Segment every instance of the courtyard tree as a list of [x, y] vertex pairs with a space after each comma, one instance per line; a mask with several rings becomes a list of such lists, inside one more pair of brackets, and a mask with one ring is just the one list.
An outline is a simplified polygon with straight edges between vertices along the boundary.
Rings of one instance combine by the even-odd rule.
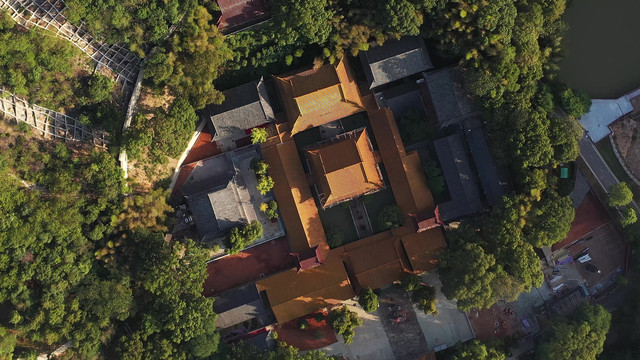
[[605, 308], [600, 305], [593, 305], [585, 302], [581, 307], [576, 310], [569, 318], [559, 317], [552, 319], [550, 326], [549, 325], [542, 334], [541, 340], [536, 349], [536, 359], [548, 360], [596, 359], [599, 354], [603, 351], [604, 342], [610, 326], [611, 319], [611, 315]]
[[251, 136], [251, 142], [254, 144], [260, 144], [266, 142], [268, 137], [267, 130], [264, 128], [255, 128], [251, 130], [250, 138]]
[[259, 194], [265, 195], [270, 191], [271, 191], [274, 185], [273, 179], [270, 176], [266, 175], [260, 175], [257, 182], [256, 189], [261, 193]]
[[252, 220], [248, 225], [234, 227], [230, 232], [225, 239], [228, 254], [235, 254], [242, 250], [249, 245], [258, 239], [263, 235], [263, 228], [261, 223], [256, 220]]
[[329, 314], [329, 322], [336, 332], [338, 334], [342, 335], [344, 340], [345, 344], [350, 344], [353, 340], [354, 335], [355, 337], [355, 328], [362, 325], [362, 320], [358, 317], [357, 313], [351, 311], [345, 306], [337, 309], [331, 310]]
[[327, 241], [331, 248], [335, 248], [340, 246], [342, 245], [344, 240], [344, 236], [341, 230], [337, 227], [333, 225], [329, 225], [325, 230], [325, 234], [327, 239]]
[[421, 285], [422, 281], [420, 276], [415, 274], [405, 274], [402, 279], [401, 277], [400, 283], [401, 287], [406, 291], [410, 292], [415, 290], [416, 289]]
[[506, 354], [493, 347], [486, 345], [478, 339], [474, 339], [463, 343], [458, 342], [451, 348], [444, 351], [444, 360], [506, 360]]
[[366, 312], [372, 312], [377, 309], [379, 304], [378, 297], [371, 288], [367, 288], [362, 290], [359, 296], [358, 302]]
[[403, 217], [399, 207], [395, 205], [388, 205], [383, 208], [378, 217], [378, 220], [380, 229], [385, 230], [399, 227], [403, 225]]
[[426, 314], [433, 314], [435, 317], [439, 313], [435, 305], [437, 300], [436, 295], [436, 289], [431, 286], [421, 285], [411, 293], [411, 302], [415, 304], [417, 308], [421, 310]]
[[625, 182], [621, 182], [613, 185], [609, 188], [608, 201], [608, 205], [611, 207], [625, 206], [629, 204], [633, 199], [633, 193]]

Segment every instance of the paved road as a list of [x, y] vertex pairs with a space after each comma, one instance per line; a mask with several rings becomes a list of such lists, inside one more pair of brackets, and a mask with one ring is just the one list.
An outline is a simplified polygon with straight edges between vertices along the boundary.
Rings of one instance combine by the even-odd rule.
[[[595, 145], [587, 135], [584, 135], [579, 141], [580, 155], [597, 179], [600, 185], [605, 189], [606, 193], [611, 186], [620, 182], [611, 170], [596, 148]], [[637, 211], [640, 209], [636, 201], [632, 202]]]

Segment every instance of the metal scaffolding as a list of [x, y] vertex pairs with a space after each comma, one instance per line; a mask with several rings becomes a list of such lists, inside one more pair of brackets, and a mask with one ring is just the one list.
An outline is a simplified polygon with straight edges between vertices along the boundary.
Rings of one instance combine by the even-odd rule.
[[0, 7], [8, 10], [14, 21], [23, 26], [28, 27], [36, 26], [53, 32], [56, 36], [70, 41], [96, 62], [98, 68], [106, 67], [115, 73], [117, 81], [124, 86], [132, 86], [135, 82], [139, 70], [141, 59], [122, 46], [113, 44], [103, 44], [99, 42], [81, 26], [75, 26], [69, 23], [64, 15], [66, 6], [63, 0], [0, 0]]
[[99, 147], [106, 148], [108, 144], [106, 138], [107, 134], [103, 131], [92, 129], [73, 118], [58, 112], [32, 104], [0, 88], [0, 111], [7, 116], [26, 123], [33, 127], [44, 136], [48, 136], [69, 141], [81, 141], [91, 143]]

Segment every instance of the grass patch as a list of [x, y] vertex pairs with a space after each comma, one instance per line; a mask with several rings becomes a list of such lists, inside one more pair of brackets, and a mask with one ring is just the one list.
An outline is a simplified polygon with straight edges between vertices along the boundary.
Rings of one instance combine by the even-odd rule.
[[346, 244], [358, 240], [358, 235], [349, 209], [340, 205], [337, 205], [325, 210], [318, 208], [320, 218], [324, 228], [326, 229], [330, 226], [336, 227], [343, 235], [343, 244]]
[[621, 181], [626, 182], [629, 187], [632, 191], [634, 195], [634, 199], [640, 200], [640, 188], [627, 174], [623, 167], [618, 160], [612, 147], [611, 143], [608, 138], [606, 138], [596, 144], [596, 147], [599, 152], [616, 177]]
[[379, 233], [386, 230], [381, 229], [378, 219], [379, 215], [384, 207], [387, 205], [395, 205], [396, 203], [391, 189], [389, 186], [385, 189], [369, 195], [366, 195], [363, 199], [374, 233]]

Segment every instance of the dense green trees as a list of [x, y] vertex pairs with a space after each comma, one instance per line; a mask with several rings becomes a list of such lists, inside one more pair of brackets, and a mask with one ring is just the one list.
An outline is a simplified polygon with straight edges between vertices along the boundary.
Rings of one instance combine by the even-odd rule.
[[421, 285], [413, 291], [411, 295], [411, 301], [415, 304], [417, 308], [421, 310], [426, 314], [433, 314], [435, 317], [439, 312], [435, 306], [437, 301], [436, 294], [436, 290], [433, 286]]
[[[520, 293], [541, 285], [543, 279], [538, 258], [533, 247], [549, 246], [565, 237], [574, 216], [574, 210], [568, 197], [559, 197], [555, 192], [545, 191], [540, 199], [521, 196], [504, 197], [501, 202], [493, 208], [491, 214], [481, 220], [481, 226], [473, 226], [463, 227], [450, 233], [449, 248], [441, 260], [442, 291], [448, 298], [458, 300], [458, 306], [465, 311], [473, 307], [487, 308], [498, 300], [515, 300]], [[462, 258], [466, 259], [463, 264], [458, 261]]]
[[249, 245], [261, 237], [263, 233], [263, 228], [261, 223], [254, 219], [251, 223], [241, 226], [234, 227], [230, 232], [225, 239], [226, 251], [230, 254], [235, 254], [242, 250]]
[[[68, 352], [80, 358], [93, 358], [100, 354], [109, 358], [150, 358], [183, 359], [206, 358], [217, 350], [218, 336], [216, 332], [212, 300], [202, 297], [202, 283], [207, 275], [205, 263], [209, 254], [192, 242], [166, 242], [163, 235], [144, 229], [148, 224], [152, 228], [165, 223], [164, 214], [166, 207], [163, 192], [135, 196], [129, 203], [123, 202], [125, 189], [121, 170], [109, 153], [83, 149], [71, 150], [61, 143], [42, 142], [20, 136], [11, 140], [11, 146], [5, 146], [0, 158], [0, 271], [4, 275], [0, 284], [0, 302], [9, 312], [9, 322], [0, 324], [13, 335], [3, 336], [1, 351], [10, 352], [14, 336], [35, 343], [58, 345], [73, 339], [74, 345]], [[130, 214], [137, 210], [152, 211], [148, 214]], [[145, 204], [156, 204], [150, 210]]]
[[312, 360], [335, 359], [333, 356], [326, 356], [323, 352], [316, 350], [306, 351], [303, 355], [295, 348], [281, 341], [278, 340], [275, 351], [269, 352], [263, 351], [250, 344], [240, 341], [231, 345], [229, 349], [223, 349], [221, 353], [214, 355], [213, 360]]
[[611, 319], [611, 314], [600, 305], [593, 305], [585, 303], [568, 318], [559, 317], [554, 319], [549, 327], [547, 327], [542, 336], [542, 340], [536, 350], [536, 359], [544, 360], [595, 359], [603, 350], [604, 341], [609, 330]]
[[506, 359], [506, 354], [493, 347], [486, 345], [479, 340], [475, 339], [462, 343], [459, 342], [451, 348], [444, 351], [444, 360], [502, 360]]

